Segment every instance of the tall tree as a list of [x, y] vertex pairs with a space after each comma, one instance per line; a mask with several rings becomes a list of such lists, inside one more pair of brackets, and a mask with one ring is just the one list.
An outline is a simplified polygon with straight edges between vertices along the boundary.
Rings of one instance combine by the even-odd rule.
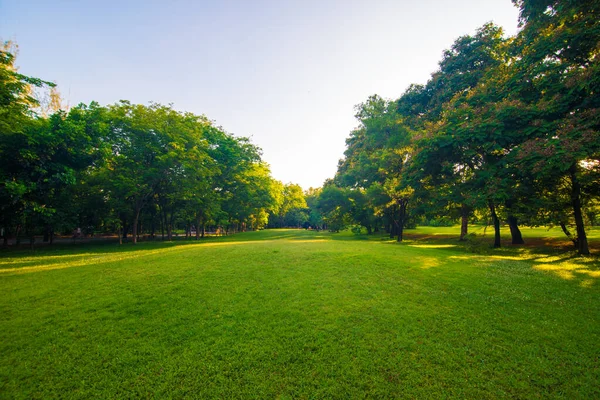
[[514, 2], [519, 6], [522, 29], [516, 38], [514, 59], [508, 70], [506, 97], [520, 101], [522, 109], [528, 109], [534, 116], [526, 125], [527, 137], [514, 155], [528, 170], [536, 170], [540, 179], [557, 187], [563, 179], [568, 180], [572, 213], [576, 228], [576, 246], [580, 254], [590, 254], [584, 225], [583, 208], [589, 190], [584, 183], [597, 181], [596, 170], [593, 166], [600, 161], [600, 143], [598, 139], [600, 100], [597, 94], [600, 90], [600, 5], [595, 0], [571, 1], [544, 0], [540, 1], [520, 0]]

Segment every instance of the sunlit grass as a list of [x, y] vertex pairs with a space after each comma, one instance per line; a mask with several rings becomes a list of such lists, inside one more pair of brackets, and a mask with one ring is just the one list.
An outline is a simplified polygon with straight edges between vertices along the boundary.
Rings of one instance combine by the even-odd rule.
[[386, 237], [277, 229], [197, 242], [143, 243], [137, 246], [91, 245], [4, 253], [0, 258], [0, 397], [13, 398], [185, 398], [512, 398], [598, 398], [600, 339], [600, 269], [597, 257], [578, 257], [569, 252], [530, 248], [474, 249], [453, 239], [410, 239], [400, 244]]
[[[569, 240], [559, 226], [552, 227], [520, 227], [524, 239], [532, 238], [539, 239], [555, 239], [567, 241]], [[460, 234], [460, 226], [456, 225], [449, 227], [441, 227], [419, 226], [415, 229], [410, 229], [405, 232], [410, 236], [412, 234], [438, 236], [454, 236], [458, 237]], [[479, 236], [485, 235], [493, 237], [494, 232], [492, 226], [474, 225], [469, 225], [469, 233]], [[586, 234], [589, 240], [600, 240], [600, 227], [586, 227]], [[502, 238], [506, 239], [510, 239], [510, 232], [508, 227], [501, 227]], [[575, 228], [571, 227], [571, 232], [575, 233]]]
[[600, 270], [593, 270], [586, 267], [580, 263], [572, 262], [561, 262], [557, 264], [547, 264], [545, 263], [534, 265], [535, 269], [543, 271], [550, 271], [555, 273], [559, 276], [565, 279], [574, 279], [578, 275], [587, 275], [588, 277], [597, 279], [600, 278]]
[[[10, 258], [3, 262], [0, 262], [0, 275], [4, 274], [25, 273], [50, 270], [85, 266], [118, 261], [124, 261], [159, 254], [167, 254], [171, 252], [182, 251], [188, 249], [189, 245], [184, 247], [172, 247], [157, 249], [149, 249], [132, 252], [102, 253], [85, 253], [70, 255], [27, 257], [22, 258], [16, 257]], [[219, 243], [211, 243], [203, 245], [219, 245]], [[229, 246], [233, 243], [227, 243]]]
[[420, 248], [438, 249], [447, 248], [452, 248], [457, 246], [458, 245], [444, 244], [410, 244], [409, 246], [411, 247]]

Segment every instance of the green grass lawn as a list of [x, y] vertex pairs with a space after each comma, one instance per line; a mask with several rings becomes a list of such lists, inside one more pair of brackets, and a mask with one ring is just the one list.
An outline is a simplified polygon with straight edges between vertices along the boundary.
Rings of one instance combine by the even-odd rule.
[[271, 230], [197, 242], [147, 243], [132, 245], [97, 244], [0, 253], [0, 398], [9, 398], [349, 398], [586, 398], [600, 398], [600, 263], [596, 257], [581, 258], [569, 253], [516, 247], [476, 254], [454, 241], [412, 240], [399, 244], [384, 238], [292, 230]]

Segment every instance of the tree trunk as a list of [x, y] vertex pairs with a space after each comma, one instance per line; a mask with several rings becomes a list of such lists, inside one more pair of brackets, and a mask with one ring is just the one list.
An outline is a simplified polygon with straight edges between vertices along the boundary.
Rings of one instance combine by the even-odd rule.
[[49, 224], [46, 224], [43, 235], [43, 242], [45, 243], [49, 242], [50, 236], [50, 230], [51, 228]]
[[500, 229], [500, 222], [495, 210], [495, 206], [493, 202], [494, 201], [489, 201], [489, 207], [491, 214], [494, 227], [494, 243], [493, 247], [496, 248], [500, 248], [501, 246]]
[[459, 241], [466, 241], [465, 237], [467, 236], [468, 232], [468, 225], [469, 209], [464, 203], [461, 207], [461, 228]]
[[29, 238], [30, 249], [33, 250], [35, 241], [34, 230], [32, 226], [27, 226], [26, 229], [26, 233]]
[[134, 212], [134, 218], [132, 226], [133, 230], [132, 229], [132, 233], [133, 245], [137, 244], [138, 234], [138, 226], [140, 210], [136, 205], [136, 208]]
[[404, 227], [406, 220], [406, 211], [408, 203], [408, 199], [401, 199], [399, 203], [399, 209], [398, 230], [398, 236], [397, 241], [400, 242], [403, 240], [403, 233]]
[[394, 207], [392, 207], [390, 214], [390, 226], [389, 235], [390, 239], [393, 239], [396, 235], [397, 232], [396, 215], [395, 216], [396, 211]]
[[580, 255], [589, 255], [590, 253], [582, 215], [581, 202], [581, 187], [576, 175], [577, 169], [576, 163], [570, 169], [570, 175], [572, 183], [571, 198], [576, 226], [577, 238], [577, 250]]
[[121, 236], [123, 240], [126, 240], [127, 238], [128, 231], [129, 227], [128, 222], [124, 216], [121, 219]]
[[167, 218], [167, 214], [165, 209], [161, 205], [161, 227], [162, 239], [164, 242], [165, 238], [165, 229], [169, 230], [168, 229]]
[[571, 232], [568, 229], [564, 221], [562, 221], [559, 223], [562, 230], [565, 234], [573, 243], [576, 249], [578, 248], [577, 238], [572, 236]]
[[[173, 211], [171, 211], [171, 213], [169, 216], [168, 224], [169, 234], [169, 241], [171, 241], [173, 237], [175, 215]], [[177, 236], [177, 233], [174, 234]]]
[[[144, 200], [142, 199], [137, 199], [134, 203], [134, 215], [132, 235], [133, 239], [133, 244], [135, 245], [139, 239], [139, 235], [141, 230], [141, 223], [140, 218], [139, 218], [144, 204]], [[137, 225], [139, 224], [140, 226]]]
[[512, 215], [510, 215], [507, 219], [509, 226], [511, 234], [512, 244], [523, 244], [525, 243], [522, 236], [521, 232], [518, 226], [518, 222], [516, 217]]
[[202, 224], [201, 238], [204, 238], [205, 236], [205, 229], [206, 227], [204, 221]]
[[54, 230], [52, 225], [51, 224], [47, 224], [45, 227], [44, 232], [43, 242], [48, 243], [51, 245], [53, 244], [54, 234]]
[[20, 232], [22, 227], [19, 223], [16, 228], [15, 240], [15, 244], [18, 245], [20, 245]]
[[195, 239], [198, 240], [199, 240], [201, 232], [200, 231], [201, 229], [202, 217], [198, 216], [197, 221], [196, 228], [196, 232]]
[[397, 229], [398, 229], [397, 242], [401, 242], [403, 239], [403, 224], [401, 220], [398, 224]]

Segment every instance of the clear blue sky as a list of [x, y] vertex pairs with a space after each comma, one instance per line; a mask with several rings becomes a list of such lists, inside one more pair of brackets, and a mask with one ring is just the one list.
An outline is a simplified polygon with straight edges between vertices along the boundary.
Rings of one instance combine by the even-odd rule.
[[305, 188], [321, 186], [325, 179], [333, 176], [345, 147], [345, 139], [356, 124], [353, 107], [375, 93], [387, 98], [398, 98], [411, 83], [425, 83], [443, 54], [459, 36], [472, 33], [487, 21], [494, 21], [509, 34], [516, 33], [518, 12], [509, 0], [438, 0], [354, 1], [350, 0], [210, 1], [129, 1], [0, 0], [0, 39], [16, 41], [20, 48], [17, 64], [22, 73], [57, 82], [65, 100], [72, 105], [94, 101], [107, 105], [122, 99], [145, 104], [149, 102], [172, 103], [178, 109], [206, 115], [228, 131], [239, 136], [249, 136], [263, 151], [263, 157], [270, 165], [274, 177], [285, 182], [298, 183]]

